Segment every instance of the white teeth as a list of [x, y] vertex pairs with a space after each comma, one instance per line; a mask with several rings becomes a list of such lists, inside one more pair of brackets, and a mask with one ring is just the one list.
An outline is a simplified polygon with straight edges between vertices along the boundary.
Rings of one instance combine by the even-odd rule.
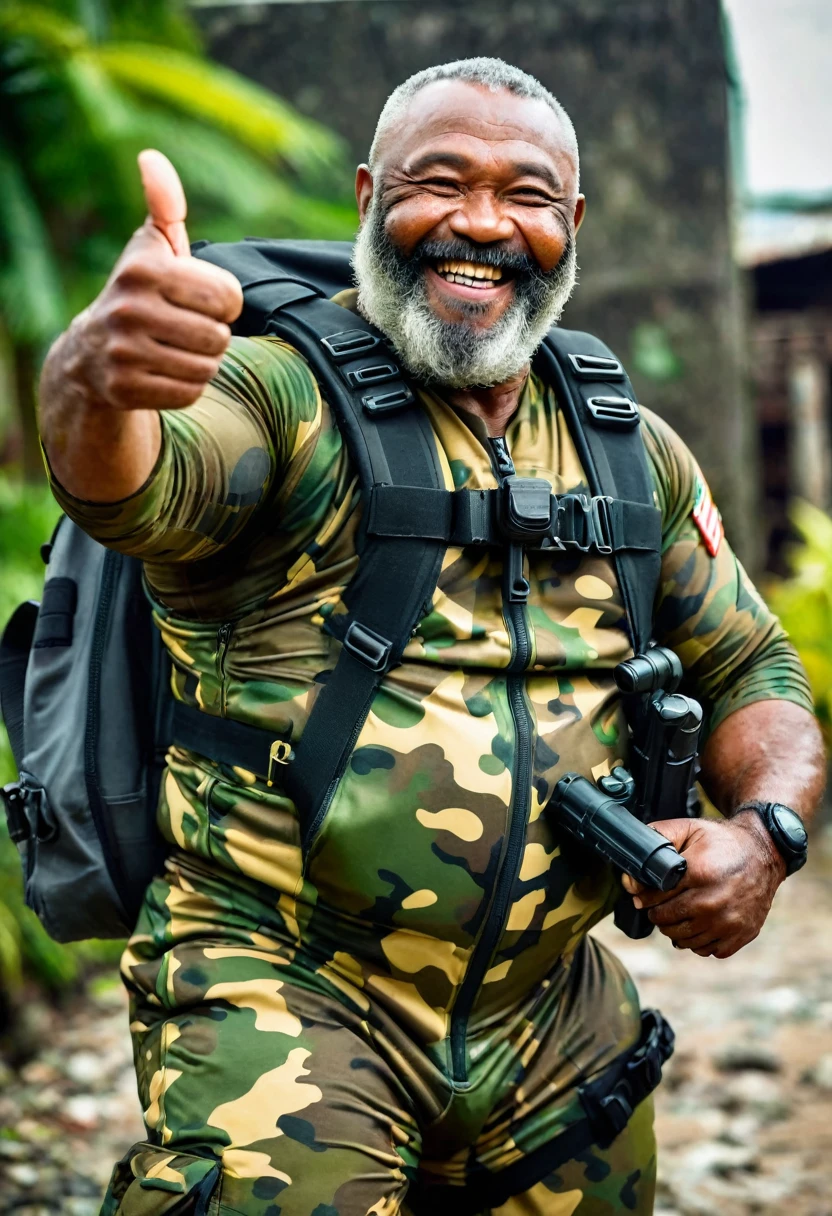
[[501, 268], [476, 263], [447, 259], [436, 263], [437, 272], [453, 282], [458, 281], [470, 286], [485, 286], [488, 282], [497, 283], [503, 276]]

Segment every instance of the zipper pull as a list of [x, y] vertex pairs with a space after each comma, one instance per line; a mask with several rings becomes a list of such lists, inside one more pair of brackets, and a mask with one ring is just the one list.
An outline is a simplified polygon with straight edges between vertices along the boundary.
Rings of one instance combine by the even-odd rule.
[[516, 470], [504, 436], [489, 437], [488, 442], [491, 449], [498, 476], [502, 479], [515, 474]]
[[530, 585], [525, 575], [524, 548], [521, 544], [512, 543], [507, 546], [504, 565], [505, 595], [510, 603], [526, 603], [529, 597]]
[[274, 779], [277, 765], [288, 765], [295, 756], [288, 741], [279, 739], [274, 741], [271, 745], [269, 753], [269, 760], [267, 776], [267, 786], [272, 787], [274, 783]]

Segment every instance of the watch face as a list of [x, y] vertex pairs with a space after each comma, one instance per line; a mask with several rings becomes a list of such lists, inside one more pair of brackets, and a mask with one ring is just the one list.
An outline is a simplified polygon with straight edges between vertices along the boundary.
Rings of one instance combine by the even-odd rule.
[[787, 848], [797, 854], [805, 850], [808, 841], [807, 832], [799, 815], [791, 809], [782, 805], [774, 804], [771, 808], [771, 817], [777, 830], [782, 837]]

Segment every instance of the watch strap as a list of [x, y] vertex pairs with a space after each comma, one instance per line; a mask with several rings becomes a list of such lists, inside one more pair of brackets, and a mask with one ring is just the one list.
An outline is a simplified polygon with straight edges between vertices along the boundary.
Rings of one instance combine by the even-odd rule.
[[805, 841], [803, 848], [796, 848], [789, 840], [778, 824], [776, 813], [780, 808], [800, 818], [794, 810], [784, 804], [757, 800], [747, 800], [734, 809], [734, 815], [746, 810], [752, 810], [758, 813], [776, 848], [785, 861], [787, 877], [794, 873], [805, 865], [807, 858], [807, 849]]

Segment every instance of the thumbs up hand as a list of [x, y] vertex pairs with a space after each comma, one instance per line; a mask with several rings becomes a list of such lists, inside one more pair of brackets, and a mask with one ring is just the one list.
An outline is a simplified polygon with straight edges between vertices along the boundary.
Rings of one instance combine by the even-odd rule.
[[186, 203], [183, 188], [172, 163], [157, 150], [141, 152], [139, 165], [149, 216], [127, 244], [100, 296], [71, 326], [73, 365], [65, 369], [87, 403], [119, 410], [153, 410], [183, 408], [195, 402], [214, 375], [230, 339], [230, 325], [242, 309], [242, 290], [236, 278], [224, 269], [191, 257], [185, 225]]

